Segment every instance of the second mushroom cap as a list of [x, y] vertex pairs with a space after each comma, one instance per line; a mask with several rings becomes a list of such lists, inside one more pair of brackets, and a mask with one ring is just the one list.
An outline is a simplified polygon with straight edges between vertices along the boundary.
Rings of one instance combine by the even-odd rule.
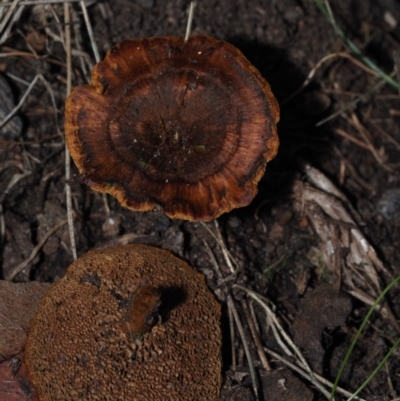
[[167, 251], [144, 245], [122, 245], [90, 252], [77, 260], [70, 266], [64, 278], [55, 283], [44, 298], [38, 313], [31, 323], [25, 353], [25, 360], [41, 401], [69, 401], [74, 400], [97, 401], [142, 401], [218, 401], [221, 383], [221, 349], [220, 306], [208, 288], [202, 275]]

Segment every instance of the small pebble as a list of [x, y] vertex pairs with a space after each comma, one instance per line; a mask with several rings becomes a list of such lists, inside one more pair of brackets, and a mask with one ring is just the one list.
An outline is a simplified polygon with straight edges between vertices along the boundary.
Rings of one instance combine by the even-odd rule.
[[161, 232], [165, 232], [170, 226], [170, 220], [167, 216], [163, 215], [162, 214], [157, 220], [154, 225], [154, 229], [157, 231]]
[[305, 94], [303, 106], [306, 112], [310, 115], [318, 115], [328, 110], [331, 105], [331, 98], [327, 95], [321, 92], [315, 92], [309, 92]]
[[241, 221], [238, 217], [234, 216], [230, 216], [227, 223], [229, 227], [234, 229], [239, 227], [240, 223], [241, 225]]
[[291, 220], [293, 216], [293, 214], [291, 211], [287, 210], [285, 210], [279, 217], [278, 224], [283, 227], [287, 225]]
[[262, 247], [262, 243], [257, 239], [254, 239], [252, 242], [253, 247], [256, 249], [258, 249]]
[[102, 226], [102, 229], [105, 237], [113, 237], [118, 235], [120, 230], [120, 226], [121, 218], [118, 216], [108, 216]]
[[395, 223], [396, 224], [400, 224], [400, 188], [393, 188], [385, 191], [383, 193], [377, 204], [377, 211], [386, 219]]

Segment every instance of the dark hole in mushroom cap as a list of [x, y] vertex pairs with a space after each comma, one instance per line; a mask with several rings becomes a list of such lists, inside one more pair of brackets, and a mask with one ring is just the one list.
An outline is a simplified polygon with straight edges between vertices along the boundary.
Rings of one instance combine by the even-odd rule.
[[236, 207], [247, 205], [257, 193], [257, 184], [264, 172], [266, 163], [275, 156], [278, 146], [276, 127], [279, 117], [279, 108], [267, 82], [237, 48], [225, 42], [203, 35], [192, 36], [186, 43], [181, 37], [159, 37], [124, 41], [110, 50], [104, 60], [96, 65], [92, 74], [92, 84], [76, 87], [67, 101], [65, 130], [68, 146], [81, 174], [85, 174], [87, 183], [94, 189], [110, 193], [117, 197], [122, 204], [134, 210], [150, 210], [156, 205], [160, 205], [168, 216], [196, 220], [209, 220]]
[[162, 287], [159, 289], [161, 296], [161, 302], [159, 312], [163, 322], [166, 322], [168, 319], [172, 310], [179, 306], [180, 304], [184, 303], [187, 298], [187, 294], [184, 287], [174, 286], [168, 287]]

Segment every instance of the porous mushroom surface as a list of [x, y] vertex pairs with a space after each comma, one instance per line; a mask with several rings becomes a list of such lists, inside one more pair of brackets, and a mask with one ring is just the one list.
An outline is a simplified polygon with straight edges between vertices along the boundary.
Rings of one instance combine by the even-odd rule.
[[145, 245], [122, 245], [90, 252], [77, 260], [70, 266], [65, 276], [53, 286], [45, 297], [38, 313], [31, 323], [25, 354], [25, 360], [41, 401], [70, 401], [74, 400], [97, 401], [218, 401], [221, 383], [221, 354], [220, 307], [207, 287], [203, 276], [169, 252]]
[[72, 156], [85, 182], [95, 190], [109, 193], [117, 197], [121, 204], [133, 210], [148, 211], [159, 205], [169, 217], [193, 220], [209, 220], [235, 208], [249, 204], [256, 194], [258, 182], [264, 173], [266, 165], [276, 154], [279, 143], [276, 128], [279, 117], [279, 107], [268, 83], [235, 46], [205, 35], [195, 35], [186, 41], [180, 37], [160, 37], [126, 40], [111, 49], [103, 61], [97, 64], [92, 73], [92, 84], [76, 87], [66, 102], [65, 123], [66, 140]]

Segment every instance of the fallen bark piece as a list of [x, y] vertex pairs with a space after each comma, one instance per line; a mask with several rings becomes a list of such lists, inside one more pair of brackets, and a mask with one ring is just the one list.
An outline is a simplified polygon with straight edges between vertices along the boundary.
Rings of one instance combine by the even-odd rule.
[[6, 281], [0, 281], [0, 362], [11, 358], [23, 350], [26, 340], [27, 332], [30, 321], [37, 312], [43, 297], [50, 287], [50, 284], [37, 282], [21, 283], [14, 283]]
[[21, 353], [17, 356], [9, 361], [0, 362], [0, 401], [39, 401], [37, 395], [29, 378], [29, 375], [26, 366], [23, 362], [23, 357]]

